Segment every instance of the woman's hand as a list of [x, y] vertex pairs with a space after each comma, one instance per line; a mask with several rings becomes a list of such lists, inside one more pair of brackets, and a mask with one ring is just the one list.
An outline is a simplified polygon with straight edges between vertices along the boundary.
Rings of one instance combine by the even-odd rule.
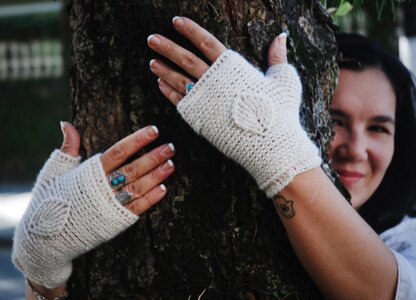
[[[33, 188], [33, 196], [28, 208], [18, 226], [15, 233], [12, 257], [15, 264], [36, 288], [40, 286], [50, 289], [65, 283], [72, 271], [72, 259], [109, 240], [133, 224], [138, 219], [138, 215], [143, 213], [163, 198], [167, 189], [160, 183], [174, 172], [174, 167], [170, 159], [174, 154], [173, 144], [163, 145], [145, 154], [128, 164], [123, 165], [128, 158], [158, 137], [157, 127], [151, 126], [143, 128], [121, 140], [101, 155], [96, 155], [81, 164], [79, 156], [79, 135], [73, 126], [68, 123], [63, 123], [64, 142], [60, 150], [55, 150], [42, 169]], [[124, 179], [115, 185], [111, 180], [115, 173]], [[120, 204], [121, 200], [129, 202], [124, 206]]]
[[[182, 116], [195, 131], [203, 136], [227, 156], [239, 163], [255, 178], [259, 186], [270, 198], [284, 188], [296, 175], [320, 165], [321, 160], [316, 147], [308, 138], [299, 121], [299, 110], [302, 88], [297, 72], [292, 66], [286, 63], [286, 35], [282, 34], [274, 40], [269, 52], [269, 62], [271, 66], [265, 75], [236, 53], [228, 49], [211, 34], [191, 20], [183, 17], [174, 17], [173, 24], [176, 30], [189, 39], [213, 64], [209, 66], [194, 54], [159, 34], [151, 35], [148, 39], [149, 47], [181, 67], [186, 73], [177, 72], [159, 60], [151, 60], [150, 69], [159, 77], [159, 87], [163, 94], [175, 105]], [[199, 80], [191, 89], [187, 88], [194, 78]]]
[[[161, 35], [156, 34], [149, 36], [148, 41], [149, 47], [170, 60], [182, 68], [189, 76], [176, 71], [171, 68], [159, 60], [153, 59], [150, 63], [150, 68], [153, 73], [159, 77], [159, 87], [162, 93], [175, 105], [183, 98], [186, 93], [186, 87], [187, 83], [192, 82], [193, 78], [200, 79], [209, 67], [206, 63], [194, 54]], [[190, 19], [183, 17], [174, 17], [173, 24], [177, 31], [189, 39], [208, 59], [212, 64], [227, 48], [210, 33]], [[268, 63], [269, 67], [279, 64], [287, 63], [287, 56], [286, 41], [287, 37], [286, 33], [282, 33], [273, 40], [268, 52]]]

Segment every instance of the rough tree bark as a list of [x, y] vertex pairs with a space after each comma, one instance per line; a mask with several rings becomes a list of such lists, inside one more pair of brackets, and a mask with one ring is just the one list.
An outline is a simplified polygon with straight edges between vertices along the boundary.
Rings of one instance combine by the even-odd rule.
[[157, 89], [156, 79], [149, 71], [148, 62], [157, 55], [146, 47], [146, 37], [153, 33], [162, 33], [180, 42], [185, 41], [172, 30], [171, 20], [174, 15], [185, 15], [195, 20], [213, 33], [228, 46], [240, 52], [263, 70], [266, 65], [266, 51], [272, 38], [283, 31], [289, 31], [289, 60], [297, 66], [304, 83], [304, 105], [302, 111], [305, 126], [323, 150], [332, 136], [328, 122], [327, 105], [336, 80], [337, 70], [335, 63], [336, 49], [331, 21], [317, 0], [302, 1], [258, 0], [174, 0], [170, 1], [152, 0], [120, 1], [100, 0], [68, 0], [68, 8], [71, 35], [72, 63], [70, 78], [72, 86], [73, 112], [74, 121], [82, 136], [83, 157], [87, 157], [104, 150], [119, 139], [139, 128], [149, 124], [158, 125], [161, 135], [157, 143], [173, 142], [178, 150], [175, 157], [176, 173], [167, 181], [168, 194], [164, 201], [142, 216], [136, 224], [118, 237], [75, 261], [70, 288], [73, 299], [196, 299], [203, 293], [202, 299], [319, 299], [321, 296], [301, 266], [292, 249], [271, 201], [259, 192], [253, 179], [239, 166], [227, 159], [191, 130]]

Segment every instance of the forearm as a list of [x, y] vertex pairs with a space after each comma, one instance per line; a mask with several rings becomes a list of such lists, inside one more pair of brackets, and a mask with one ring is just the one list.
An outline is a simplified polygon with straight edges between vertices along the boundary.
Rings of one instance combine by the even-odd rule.
[[[274, 198], [274, 202], [287, 232], [293, 247], [305, 268], [319, 288], [327, 298], [334, 299], [394, 299], [397, 277], [397, 266], [394, 256], [377, 235], [358, 214], [345, 200], [320, 168], [315, 168], [310, 171], [300, 174], [283, 190]], [[275, 204], [285, 202], [281, 197], [293, 203], [293, 211], [288, 205], [286, 211]], [[287, 213], [288, 209], [293, 214]]]
[[28, 283], [26, 283], [25, 288], [26, 299], [29, 300], [38, 300], [38, 298], [37, 298], [32, 290], [33, 289], [40, 294], [46, 298], [49, 299], [54, 299], [61, 296], [65, 294], [66, 290], [66, 284], [61, 285], [52, 289], [47, 288], [41, 285], [33, 283], [31, 283], [32, 287], [32, 289], [28, 287]]

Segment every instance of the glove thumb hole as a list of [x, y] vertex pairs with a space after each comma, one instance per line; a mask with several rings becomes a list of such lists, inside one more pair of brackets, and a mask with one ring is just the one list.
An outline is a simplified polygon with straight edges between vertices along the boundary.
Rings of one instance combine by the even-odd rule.
[[269, 67], [270, 67], [277, 64], [282, 64], [287, 63], [287, 50], [286, 46], [287, 34], [283, 32], [277, 37], [273, 40], [269, 48], [268, 53], [268, 61]]
[[61, 121], [60, 123], [63, 134], [63, 143], [61, 147], [61, 151], [74, 157], [78, 157], [79, 155], [80, 141], [80, 137], [75, 127], [71, 124], [67, 122], [63, 122]]

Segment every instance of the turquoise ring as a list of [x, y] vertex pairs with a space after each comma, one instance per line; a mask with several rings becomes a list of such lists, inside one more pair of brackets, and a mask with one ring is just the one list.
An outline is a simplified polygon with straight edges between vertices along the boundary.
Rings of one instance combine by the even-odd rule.
[[194, 82], [188, 82], [189, 83], [186, 83], [185, 87], [186, 93], [184, 94], [188, 94], [191, 90], [195, 84]]
[[111, 173], [109, 177], [109, 182], [111, 187], [116, 190], [118, 191], [119, 190], [126, 184], [127, 180], [127, 179], [126, 175], [119, 171], [114, 171], [116, 172]]

